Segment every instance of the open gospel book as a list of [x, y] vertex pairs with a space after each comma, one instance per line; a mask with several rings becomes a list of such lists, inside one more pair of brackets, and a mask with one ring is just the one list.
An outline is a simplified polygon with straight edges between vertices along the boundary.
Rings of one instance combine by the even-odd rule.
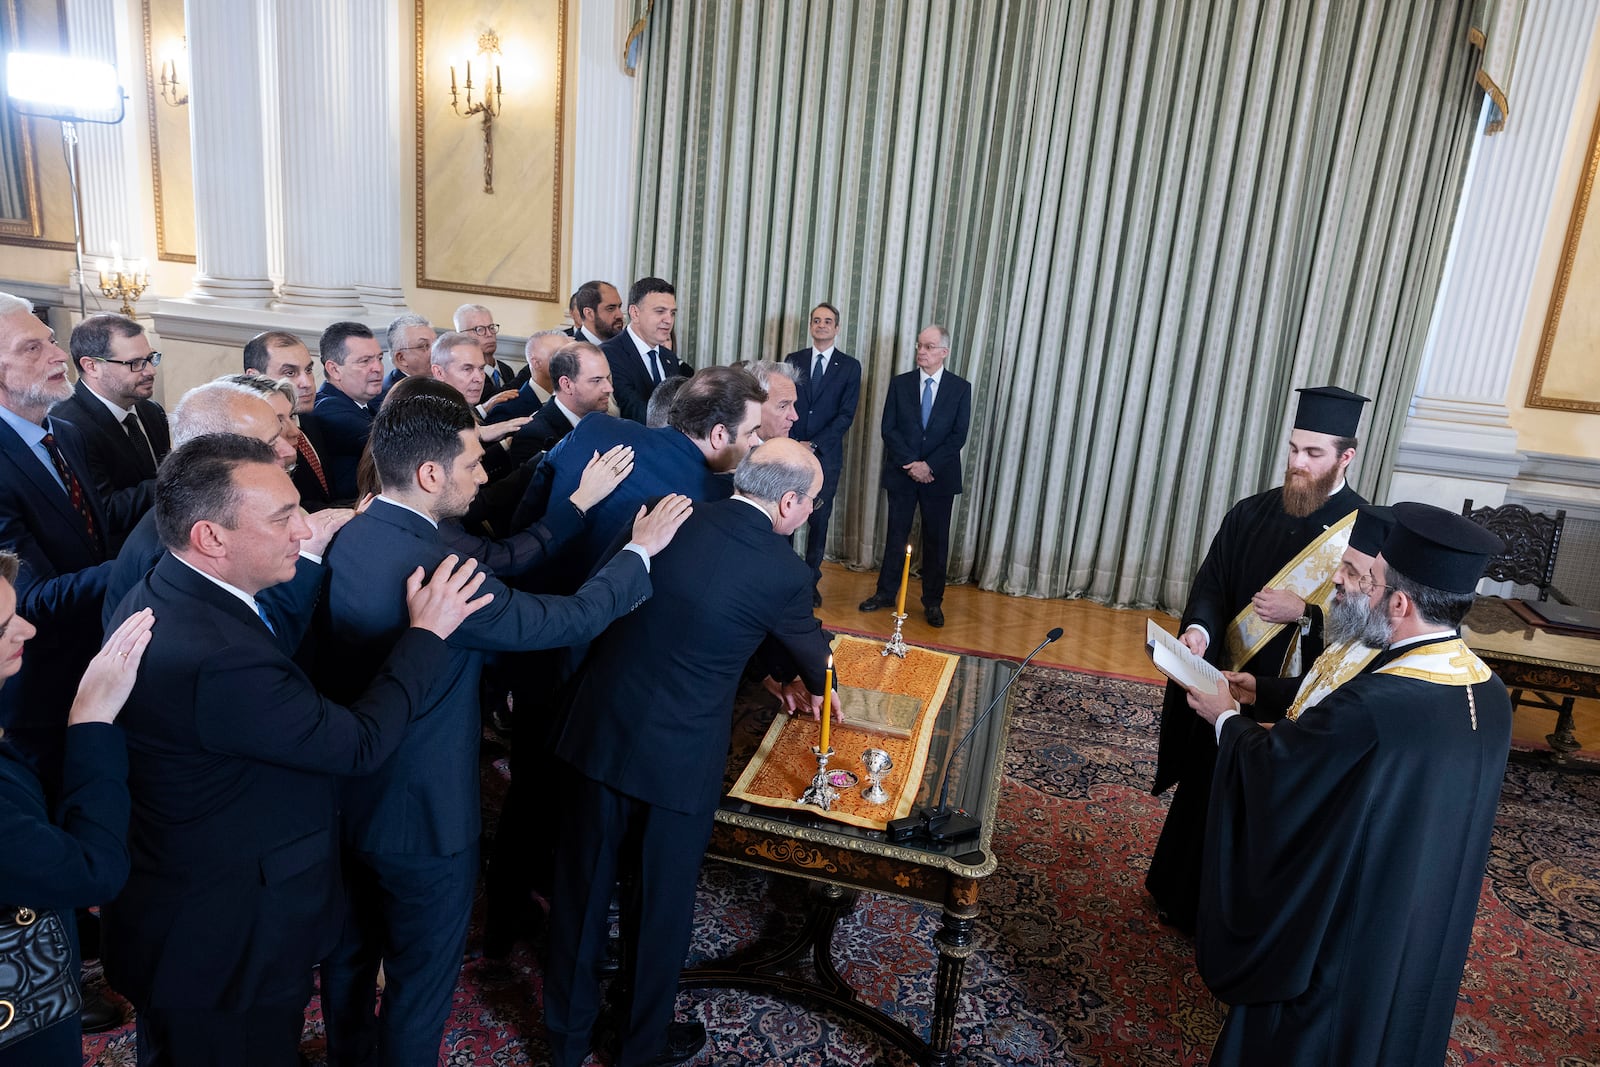
[[1147, 632], [1146, 649], [1153, 663], [1163, 674], [1184, 688], [1213, 692], [1226, 688], [1226, 682], [1219, 669], [1195, 654], [1151, 619], [1147, 619]]

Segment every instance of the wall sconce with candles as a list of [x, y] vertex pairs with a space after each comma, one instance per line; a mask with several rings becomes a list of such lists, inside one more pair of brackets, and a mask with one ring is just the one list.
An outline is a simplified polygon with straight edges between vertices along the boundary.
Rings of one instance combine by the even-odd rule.
[[137, 260], [126, 268], [116, 241], [112, 242], [113, 260], [109, 277], [106, 270], [107, 264], [102, 260], [98, 270], [98, 287], [103, 296], [109, 299], [117, 299], [122, 301], [120, 313], [129, 319], [134, 317], [133, 303], [138, 300], [149, 284], [149, 274], [145, 260]]
[[468, 118], [480, 115], [484, 137], [484, 193], [493, 194], [493, 121], [502, 111], [502, 86], [499, 61], [501, 50], [498, 36], [491, 30], [479, 35], [477, 52], [484, 57], [482, 99], [474, 103], [474, 90], [471, 61], [467, 62], [464, 82], [466, 111], [461, 110], [454, 63], [450, 67], [452, 109], [458, 115]]
[[[160, 98], [171, 107], [181, 107], [188, 104], [190, 95], [182, 89], [176, 58], [170, 53], [162, 63], [159, 80]], [[186, 37], [182, 46], [186, 51]]]

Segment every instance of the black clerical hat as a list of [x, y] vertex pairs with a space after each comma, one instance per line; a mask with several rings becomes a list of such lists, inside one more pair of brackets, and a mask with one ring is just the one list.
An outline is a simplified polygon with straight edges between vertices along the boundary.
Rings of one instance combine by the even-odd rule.
[[1391, 507], [1364, 505], [1358, 509], [1348, 543], [1350, 547], [1367, 556], [1375, 556], [1379, 554], [1394, 525], [1395, 520]]
[[1300, 395], [1293, 428], [1328, 434], [1337, 437], [1355, 437], [1359, 426], [1362, 408], [1369, 398], [1335, 386], [1325, 386], [1296, 389]]
[[1490, 558], [1504, 552], [1504, 544], [1496, 535], [1465, 517], [1431, 505], [1403, 501], [1392, 506], [1395, 524], [1383, 546], [1382, 553], [1389, 568], [1422, 585], [1447, 592], [1472, 593], [1484, 573]]

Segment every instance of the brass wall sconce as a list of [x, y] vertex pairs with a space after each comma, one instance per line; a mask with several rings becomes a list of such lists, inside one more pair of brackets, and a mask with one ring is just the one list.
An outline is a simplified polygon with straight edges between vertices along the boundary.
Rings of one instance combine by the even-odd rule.
[[[182, 107], [189, 103], [189, 95], [183, 89], [180, 81], [176, 59], [169, 56], [162, 62], [159, 78], [159, 90], [161, 99], [171, 107]], [[183, 46], [186, 50], [186, 38]]]
[[123, 259], [113, 243], [114, 260], [109, 276], [103, 260], [98, 270], [98, 288], [104, 297], [121, 301], [120, 313], [129, 318], [135, 317], [132, 304], [138, 300], [149, 285], [149, 273], [144, 260], [136, 260], [130, 267], [125, 267]]
[[[480, 115], [484, 137], [484, 193], [493, 194], [493, 121], [502, 111], [502, 85], [498, 58], [501, 53], [499, 37], [492, 30], [484, 33], [478, 38], [478, 53], [484, 57], [482, 99], [474, 103], [473, 95], [472, 64], [467, 62], [464, 86], [466, 110], [461, 109], [457, 85], [455, 65], [450, 67], [452, 109], [458, 115], [468, 118]], [[489, 68], [492, 63], [493, 68], [492, 79]]]

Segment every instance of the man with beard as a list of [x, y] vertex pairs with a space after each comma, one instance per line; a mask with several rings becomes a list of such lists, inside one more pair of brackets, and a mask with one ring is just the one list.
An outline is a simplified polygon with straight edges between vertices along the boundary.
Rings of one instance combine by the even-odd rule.
[[[1310, 606], [1325, 601], [1331, 590], [1331, 577], [1345, 548], [1356, 509], [1366, 502], [1345, 484], [1345, 472], [1354, 457], [1361, 410], [1367, 398], [1337, 387], [1301, 388], [1283, 486], [1239, 501], [1226, 515], [1195, 578], [1181, 622], [1180, 640], [1192, 651], [1225, 670], [1258, 675], [1299, 674], [1302, 651], [1309, 658], [1319, 652]], [[1154, 795], [1178, 784], [1145, 881], [1163, 921], [1185, 931], [1193, 931], [1208, 798], [1217, 745], [1210, 729], [1188, 712], [1183, 689], [1169, 683], [1163, 710]]]
[[621, 297], [617, 289], [609, 283], [597, 280], [585, 283], [574, 294], [572, 305], [574, 328], [571, 335], [574, 340], [583, 340], [597, 347], [625, 329]]
[[1224, 671], [1232, 696], [1242, 704], [1253, 704], [1252, 718], [1266, 724], [1281, 718], [1297, 719], [1302, 711], [1371, 665], [1377, 649], [1362, 642], [1377, 622], [1368, 595], [1371, 590], [1370, 572], [1375, 558], [1393, 526], [1393, 509], [1369, 505], [1358, 509], [1348, 546], [1332, 579], [1335, 589], [1323, 628], [1325, 649], [1304, 676], [1283, 678]]
[[[571, 597], [539, 596], [512, 590], [490, 574], [477, 592], [494, 598], [448, 639], [448, 654], [399, 747], [376, 774], [346, 783], [341, 816], [349, 907], [339, 946], [322, 966], [330, 1065], [435, 1063], [462, 957], [478, 866], [479, 812], [479, 681], [484, 659], [491, 652], [555, 648], [588, 641], [650, 596], [649, 558], [665, 546], [690, 510], [687, 498], [670, 496], [649, 513], [636, 508], [630, 544]], [[325, 600], [329, 622], [323, 686], [332, 695], [360, 691], [382, 666], [405, 627], [404, 580], [420, 564], [430, 571], [451, 552], [438, 529], [442, 521], [463, 515], [485, 478], [477, 426], [459, 402], [420, 394], [393, 401], [375, 417], [370, 445], [384, 491], [343, 529], [326, 556], [331, 575]], [[385, 972], [382, 1016], [374, 1019], [379, 963]]]
[[1346, 1064], [1399, 1067], [1443, 1062], [1477, 910], [1510, 738], [1511, 706], [1505, 687], [1464, 643], [1458, 631], [1489, 557], [1503, 550], [1498, 538], [1465, 518], [1427, 504], [1395, 504], [1395, 525], [1364, 584], [1374, 610], [1363, 640], [1381, 650], [1371, 667], [1269, 732], [1240, 714], [1228, 694], [1191, 691], [1188, 700], [1219, 742], [1198, 916], [1197, 963], [1211, 992], [1232, 1006], [1209, 1062], [1217, 1067]]

